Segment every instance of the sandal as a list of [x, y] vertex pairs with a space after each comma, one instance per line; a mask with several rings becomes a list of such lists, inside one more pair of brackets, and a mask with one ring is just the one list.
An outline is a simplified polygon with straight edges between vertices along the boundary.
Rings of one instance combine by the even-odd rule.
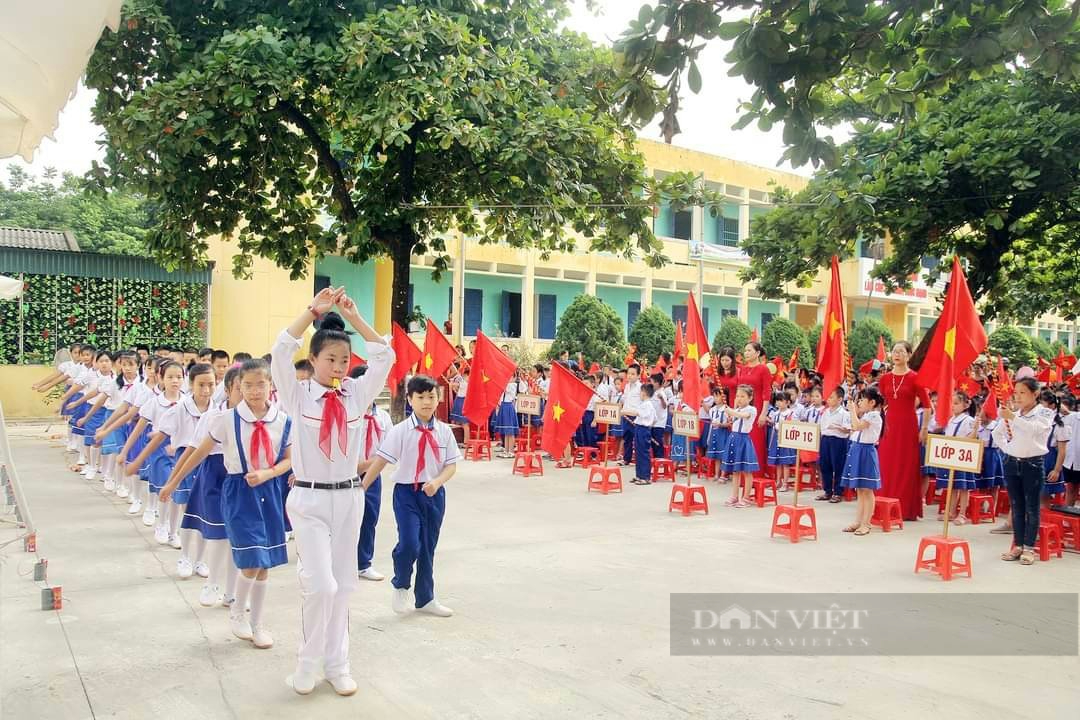
[[853, 533], [862, 526], [857, 522], [843, 528], [843, 532]]
[[834, 504], [842, 502], [842, 497], [839, 495], [834, 495], [829, 498], [829, 502]]
[[1034, 564], [1035, 560], [1035, 556], [1033, 552], [1029, 550], [1025, 550], [1019, 557], [1020, 564], [1027, 566]]
[[1010, 527], [1005, 525], [1000, 525], [993, 528], [989, 531], [992, 534], [1012, 534], [1014, 530]]
[[1001, 554], [1001, 560], [1006, 561], [1016, 561], [1020, 560], [1023, 551], [1017, 548], [1014, 548], [1009, 551]]
[[831, 495], [823, 493], [818, 495], [815, 499], [817, 501], [830, 501], [831, 499]]
[[859, 536], [864, 536], [870, 534], [871, 530], [869, 526], [863, 525], [856, 529], [853, 533], [854, 535]]
[[736, 507], [739, 501], [737, 497], [732, 497], [723, 503], [726, 507]]

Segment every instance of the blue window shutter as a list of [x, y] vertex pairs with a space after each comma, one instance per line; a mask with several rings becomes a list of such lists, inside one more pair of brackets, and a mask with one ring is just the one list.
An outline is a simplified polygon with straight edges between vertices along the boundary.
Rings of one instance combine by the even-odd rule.
[[708, 338], [709, 332], [709, 309], [710, 308], [706, 307], [701, 308], [703, 328]]
[[412, 313], [414, 306], [414, 286], [411, 282], [408, 286], [407, 295], [407, 312]]
[[556, 334], [556, 296], [549, 294], [539, 294], [536, 296], [538, 312], [538, 328], [537, 335], [538, 339], [554, 339]]
[[483, 317], [483, 291], [480, 289], [474, 289], [466, 288], [464, 294], [463, 322], [462, 331], [464, 335], [475, 336], [482, 325]]
[[628, 301], [627, 320], [627, 330], [628, 334], [640, 311], [642, 305], [639, 301]]
[[511, 293], [508, 291], [502, 291], [501, 316], [501, 327], [503, 336], [510, 337], [511, 321], [511, 306], [510, 297]]
[[688, 315], [688, 309], [687, 305], [673, 305], [671, 314], [673, 322], [683, 322], [684, 329], [686, 326]]

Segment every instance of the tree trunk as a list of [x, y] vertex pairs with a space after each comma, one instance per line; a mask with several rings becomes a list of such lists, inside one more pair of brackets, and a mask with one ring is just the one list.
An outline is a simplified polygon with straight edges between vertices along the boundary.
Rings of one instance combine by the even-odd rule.
[[[407, 315], [413, 310], [408, 305], [408, 290], [410, 282], [410, 273], [411, 251], [415, 244], [415, 236], [411, 228], [406, 228], [402, 234], [392, 245], [393, 279], [391, 297], [391, 320], [408, 333]], [[396, 388], [392, 388], [391, 417], [396, 424], [404, 418], [405, 394], [403, 381]]]

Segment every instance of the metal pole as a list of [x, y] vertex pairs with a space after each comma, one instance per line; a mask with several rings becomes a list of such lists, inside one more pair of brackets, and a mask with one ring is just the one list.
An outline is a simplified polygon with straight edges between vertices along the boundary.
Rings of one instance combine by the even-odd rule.
[[18, 364], [23, 364], [24, 360], [24, 344], [25, 324], [24, 305], [25, 283], [25, 274], [20, 272], [19, 278], [22, 285], [18, 299], [19, 330], [18, 349]]
[[464, 233], [460, 233], [459, 261], [461, 265], [461, 282], [458, 291], [459, 306], [460, 310], [458, 326], [454, 328], [458, 344], [464, 345], [465, 306], [464, 308], [465, 295], [466, 273], [466, 254], [467, 240]]

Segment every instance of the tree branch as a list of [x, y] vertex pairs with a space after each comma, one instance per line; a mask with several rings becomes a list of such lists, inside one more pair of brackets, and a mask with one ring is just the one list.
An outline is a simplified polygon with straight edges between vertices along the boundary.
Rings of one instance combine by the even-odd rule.
[[310, 119], [289, 101], [279, 100], [277, 105], [287, 120], [297, 126], [310, 142], [317, 155], [319, 165], [332, 179], [331, 194], [340, 206], [340, 219], [347, 223], [355, 222], [359, 215], [349, 193], [348, 183], [339, 164], [333, 155], [327, 140], [321, 136]]

